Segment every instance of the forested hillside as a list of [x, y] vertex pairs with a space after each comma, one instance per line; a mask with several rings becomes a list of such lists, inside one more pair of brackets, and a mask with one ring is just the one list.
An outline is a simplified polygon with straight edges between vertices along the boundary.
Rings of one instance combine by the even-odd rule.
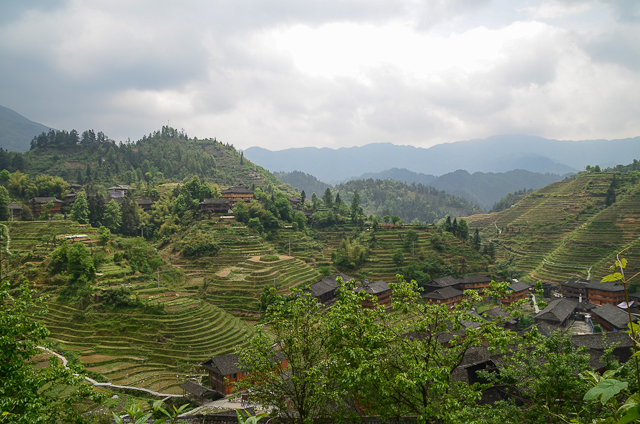
[[335, 186], [334, 192], [340, 193], [340, 197], [350, 203], [355, 192], [359, 193], [360, 203], [366, 214], [374, 214], [379, 216], [392, 215], [400, 216], [406, 223], [416, 219], [423, 222], [431, 223], [448, 215], [453, 217], [466, 216], [481, 212], [482, 209], [461, 198], [449, 195], [432, 187], [416, 184], [410, 185], [390, 180], [355, 180]]

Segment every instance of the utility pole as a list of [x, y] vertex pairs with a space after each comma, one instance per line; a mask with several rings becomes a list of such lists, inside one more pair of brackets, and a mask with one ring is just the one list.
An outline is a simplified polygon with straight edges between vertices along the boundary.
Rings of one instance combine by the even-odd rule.
[[159, 268], [157, 268], [157, 286], [159, 289]]

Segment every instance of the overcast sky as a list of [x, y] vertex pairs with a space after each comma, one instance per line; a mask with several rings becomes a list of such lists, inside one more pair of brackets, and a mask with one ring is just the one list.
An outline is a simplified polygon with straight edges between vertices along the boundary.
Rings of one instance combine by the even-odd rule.
[[560, 139], [626, 138], [640, 136], [640, 0], [190, 0], [176, 1], [154, 0], [1, 0], [0, 5], [0, 103], [39, 123], [60, 129], [101, 130], [115, 140], [135, 140], [167, 124], [200, 138], [215, 137], [240, 149], [258, 145], [272, 150], [311, 146], [336, 148], [382, 142], [428, 147], [435, 144], [512, 133], [520, 133]]

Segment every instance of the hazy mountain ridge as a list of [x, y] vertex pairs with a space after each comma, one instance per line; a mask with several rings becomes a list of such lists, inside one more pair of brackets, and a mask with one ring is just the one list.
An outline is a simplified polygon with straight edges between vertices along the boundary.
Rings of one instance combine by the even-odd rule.
[[244, 150], [245, 156], [269, 170], [290, 172], [296, 170], [311, 174], [324, 181], [340, 181], [367, 173], [381, 172], [393, 168], [403, 168], [411, 171], [439, 176], [462, 168], [470, 173], [479, 172], [505, 172], [517, 169], [522, 169], [532, 172], [564, 174], [581, 170], [588, 164], [606, 167], [629, 162], [630, 158], [640, 157], [640, 137], [614, 140], [561, 141], [526, 135], [500, 135], [487, 138], [436, 145], [427, 149], [386, 143], [369, 144], [364, 146], [335, 149], [310, 147], [271, 151], [257, 146]]
[[32, 121], [12, 110], [6, 107], [0, 106], [0, 148], [10, 151], [21, 152], [29, 151], [31, 139], [43, 132], [48, 132], [50, 127]]

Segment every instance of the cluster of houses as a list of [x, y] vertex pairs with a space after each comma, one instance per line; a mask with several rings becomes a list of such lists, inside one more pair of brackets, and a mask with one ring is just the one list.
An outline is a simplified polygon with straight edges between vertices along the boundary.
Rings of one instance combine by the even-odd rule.
[[[614, 356], [621, 362], [625, 362], [630, 358], [632, 343], [628, 336], [620, 331], [626, 329], [629, 317], [623, 306], [632, 307], [616, 303], [623, 300], [622, 288], [616, 284], [574, 279], [561, 284], [565, 297], [553, 300], [534, 317], [535, 325], [542, 334], [548, 336], [557, 329], [564, 330], [581, 314], [598, 323], [607, 334], [606, 338], [601, 334], [572, 334], [572, 343], [577, 347], [585, 347], [594, 370], [604, 369], [601, 359], [605, 349], [612, 348]], [[227, 396], [235, 390], [234, 384], [249, 375], [240, 367], [238, 355], [231, 354], [214, 357], [201, 364], [209, 373], [210, 388], [187, 381], [182, 389], [194, 396], [207, 392], [216, 396]], [[485, 276], [476, 275], [457, 278], [450, 276], [435, 279], [424, 285], [423, 300], [428, 303], [452, 306], [463, 299], [463, 290], [482, 290], [490, 285], [491, 279]], [[478, 370], [499, 370], [501, 358], [481, 347], [471, 349], [453, 375], [454, 380], [472, 383], [478, 381]], [[478, 320], [498, 320], [508, 329], [515, 331], [517, 323], [502, 307], [529, 296], [533, 286], [517, 281], [510, 285], [506, 297], [500, 300], [501, 306], [486, 311], [482, 316], [474, 312], [477, 320], [467, 322], [463, 326], [478, 326]], [[341, 273], [321, 279], [303, 291], [329, 307], [337, 300], [338, 292], [337, 276], [344, 281], [352, 280], [350, 276]], [[386, 282], [380, 280], [375, 282], [364, 281], [354, 290], [369, 293], [372, 297], [361, 305], [365, 308], [373, 308], [376, 303], [388, 307], [391, 303], [391, 290]], [[284, 369], [287, 365], [287, 358], [276, 351], [274, 358]], [[446, 345], [455, 334], [440, 334], [438, 339]], [[504, 393], [487, 393], [487, 402], [499, 399]], [[545, 292], [545, 298], [550, 292], [548, 283]], [[634, 301], [640, 300], [639, 292]]]

